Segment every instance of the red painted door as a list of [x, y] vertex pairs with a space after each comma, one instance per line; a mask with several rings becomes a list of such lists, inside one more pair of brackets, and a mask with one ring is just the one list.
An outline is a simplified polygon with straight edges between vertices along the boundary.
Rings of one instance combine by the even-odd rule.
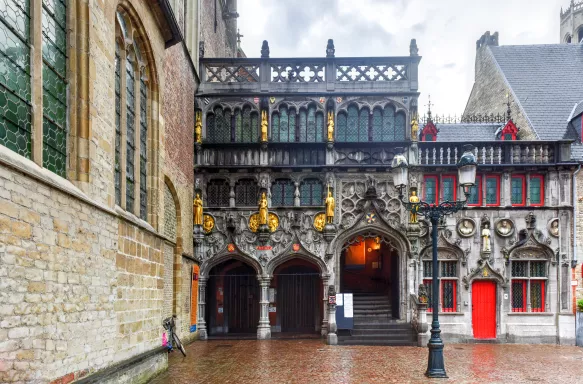
[[487, 339], [496, 338], [496, 283], [493, 281], [475, 281], [472, 285], [472, 321], [474, 338], [479, 339]]

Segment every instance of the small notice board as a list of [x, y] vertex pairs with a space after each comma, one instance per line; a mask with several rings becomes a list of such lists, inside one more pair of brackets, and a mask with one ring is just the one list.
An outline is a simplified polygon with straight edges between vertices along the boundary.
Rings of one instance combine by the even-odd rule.
[[344, 294], [340, 293], [336, 295], [336, 321], [338, 329], [343, 329], [352, 330], [354, 325], [353, 316], [353, 293], [346, 293]]

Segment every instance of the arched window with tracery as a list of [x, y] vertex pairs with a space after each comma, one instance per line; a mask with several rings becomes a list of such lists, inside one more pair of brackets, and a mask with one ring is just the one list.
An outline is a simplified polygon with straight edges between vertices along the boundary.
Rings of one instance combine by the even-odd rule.
[[293, 181], [288, 179], [278, 179], [272, 184], [271, 191], [271, 198], [272, 206], [293, 206], [294, 204], [295, 185]]
[[305, 179], [300, 185], [300, 206], [318, 206], [323, 205], [323, 186], [321, 181], [317, 179]]
[[241, 179], [236, 183], [235, 188], [235, 206], [256, 206], [258, 202], [258, 186], [256, 181], [252, 179]]
[[272, 114], [271, 129], [271, 140], [274, 142], [296, 142], [296, 118], [295, 112], [292, 108], [291, 112], [286, 105], [281, 105], [278, 111], [277, 111]]
[[232, 142], [241, 143], [254, 143], [259, 141], [259, 117], [258, 112], [247, 105], [242, 108], [238, 108], [232, 111], [230, 109], [219, 106], [215, 107], [213, 111], [207, 114], [206, 125], [206, 141], [212, 143], [228, 143]]
[[360, 111], [356, 105], [350, 105], [347, 110], [347, 112], [340, 112], [338, 116], [336, 135], [336, 141], [341, 142], [369, 142], [369, 131], [368, 127], [369, 117], [369, 110], [363, 107]]
[[142, 37], [142, 30], [138, 21], [130, 17], [128, 13], [122, 8], [118, 8], [116, 16], [115, 91], [116, 124], [115, 129], [115, 197], [116, 203], [144, 220], [148, 220], [148, 177], [150, 165], [148, 159], [148, 139], [150, 134], [151, 116], [151, 91], [153, 74], [154, 70], [146, 53], [150, 51], [147, 40]]
[[316, 107], [314, 104], [310, 104], [307, 109], [301, 108], [299, 112], [299, 133], [299, 142], [322, 142], [323, 140], [324, 119], [321, 111], [316, 112]]
[[230, 204], [230, 186], [228, 181], [223, 179], [213, 179], [208, 182], [207, 187], [207, 206], [212, 207], [228, 207]]
[[383, 108], [377, 107], [373, 110], [372, 127], [372, 141], [377, 142], [401, 141], [405, 139], [405, 119], [404, 114], [395, 112], [395, 107], [388, 105]]

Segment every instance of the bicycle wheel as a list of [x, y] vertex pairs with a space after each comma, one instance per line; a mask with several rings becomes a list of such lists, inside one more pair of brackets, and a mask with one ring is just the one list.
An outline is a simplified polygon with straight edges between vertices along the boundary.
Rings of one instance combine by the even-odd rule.
[[186, 356], [186, 353], [184, 348], [180, 340], [176, 334], [174, 333], [173, 332], [174, 346], [175, 347], [180, 350], [183, 355]]

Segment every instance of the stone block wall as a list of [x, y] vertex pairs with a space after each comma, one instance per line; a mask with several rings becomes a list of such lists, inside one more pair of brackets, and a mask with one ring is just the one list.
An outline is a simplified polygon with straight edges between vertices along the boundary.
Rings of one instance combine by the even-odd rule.
[[223, 10], [222, 5], [223, 1], [207, 0], [201, 0], [200, 37], [201, 41], [204, 42], [204, 56], [209, 58], [214, 57], [237, 57], [237, 49], [233, 39], [233, 43], [229, 43], [230, 33], [236, 33], [236, 25], [233, 32], [232, 27], [228, 25], [227, 21], [223, 18], [222, 14]]
[[577, 230], [576, 237], [576, 250], [577, 254], [575, 255], [578, 261], [578, 264], [575, 269], [573, 279], [578, 281], [578, 283], [574, 297], [574, 309], [575, 307], [575, 300], [579, 299], [583, 299], [583, 273], [582, 269], [583, 255], [583, 171], [580, 171], [576, 177], [577, 186], [576, 195], [574, 198], [574, 208], [576, 211], [576, 226]]

